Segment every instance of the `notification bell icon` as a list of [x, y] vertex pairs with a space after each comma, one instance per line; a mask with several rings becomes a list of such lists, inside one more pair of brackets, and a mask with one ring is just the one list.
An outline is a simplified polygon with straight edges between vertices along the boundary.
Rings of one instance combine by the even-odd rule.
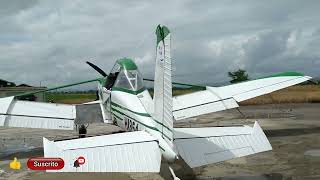
[[79, 156], [81, 157], [78, 157], [78, 160], [77, 158], [79, 165], [83, 165], [85, 162], [85, 158], [83, 156]]

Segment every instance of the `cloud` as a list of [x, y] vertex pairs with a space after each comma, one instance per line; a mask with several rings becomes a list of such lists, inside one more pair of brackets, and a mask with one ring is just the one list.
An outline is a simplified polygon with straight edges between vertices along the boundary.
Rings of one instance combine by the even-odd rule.
[[135, 59], [143, 75], [148, 78], [153, 77], [155, 52], [155, 28], [157, 24], [166, 24], [172, 32], [172, 53], [174, 68], [174, 80], [183, 82], [213, 84], [223, 81], [228, 81], [227, 72], [239, 68], [245, 68], [253, 78], [283, 71], [300, 71], [312, 76], [320, 77], [320, 72], [317, 67], [320, 63], [319, 41], [320, 37], [319, 12], [317, 8], [320, 2], [314, 1], [303, 2], [299, 1], [214, 1], [148, 1], [104, 1], [94, 0], [89, 2], [84, 0], [66, 1], [59, 0], [55, 1], [45, 0], [41, 1], [6, 1], [0, 2], [0, 46], [1, 78], [16, 82], [37, 85], [41, 82], [49, 87], [57, 85], [99, 77], [97, 73], [84, 63], [88, 60], [98, 65], [106, 71], [110, 70], [116, 60], [122, 57], [130, 57]]

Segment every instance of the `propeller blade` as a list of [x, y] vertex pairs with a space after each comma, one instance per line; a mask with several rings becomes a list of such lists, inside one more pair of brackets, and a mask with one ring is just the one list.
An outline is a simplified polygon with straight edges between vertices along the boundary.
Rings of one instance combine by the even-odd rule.
[[106, 77], [108, 76], [104, 71], [94, 64], [90, 62], [86, 61], [86, 63], [94, 69], [103, 76]]

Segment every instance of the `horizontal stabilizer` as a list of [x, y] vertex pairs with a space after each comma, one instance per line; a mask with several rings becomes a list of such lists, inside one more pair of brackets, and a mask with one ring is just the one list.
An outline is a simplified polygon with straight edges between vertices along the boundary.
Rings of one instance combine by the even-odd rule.
[[209, 164], [228, 160], [270, 150], [273, 150], [267, 138], [261, 128], [256, 121], [253, 128], [248, 126], [230, 127], [219, 127], [197, 128], [175, 128], [174, 135], [175, 135], [174, 142], [180, 155], [191, 168], [197, 167]]
[[[134, 131], [136, 132], [131, 132], [107, 135], [84, 138], [58, 141], [50, 141], [45, 138], [43, 139], [44, 155], [46, 157], [59, 157], [65, 160], [65, 165], [63, 169], [55, 171], [47, 171], [50, 172], [160, 172], [161, 154], [157, 140], [146, 132], [142, 131]], [[85, 157], [85, 163], [78, 167], [74, 167], [74, 163], [79, 156]]]

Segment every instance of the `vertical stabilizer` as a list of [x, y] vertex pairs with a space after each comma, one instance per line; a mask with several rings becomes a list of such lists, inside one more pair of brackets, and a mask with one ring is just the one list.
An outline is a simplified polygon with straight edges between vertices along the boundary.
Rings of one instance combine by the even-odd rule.
[[161, 125], [161, 129], [163, 137], [167, 142], [172, 145], [173, 135], [173, 124], [172, 101], [172, 85], [171, 74], [172, 68], [170, 46], [171, 42], [170, 32], [167, 27], [158, 25], [156, 32], [157, 38], [156, 57], [156, 61], [154, 87], [154, 117], [157, 122]]

